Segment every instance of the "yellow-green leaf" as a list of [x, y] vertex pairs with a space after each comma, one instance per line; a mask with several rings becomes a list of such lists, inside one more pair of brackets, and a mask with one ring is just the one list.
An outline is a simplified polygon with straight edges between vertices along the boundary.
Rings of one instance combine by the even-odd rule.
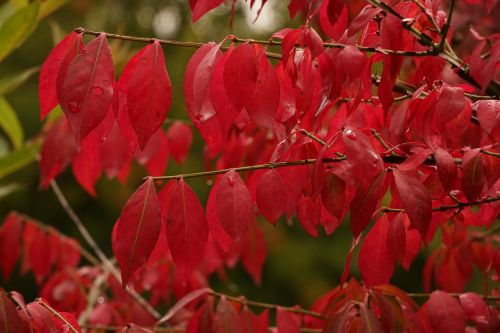
[[38, 67], [32, 67], [27, 69], [20, 72], [5, 76], [0, 79], [0, 95], [4, 95], [9, 93], [15, 90], [30, 78], [34, 74], [38, 72], [40, 68]]
[[0, 126], [7, 135], [15, 148], [18, 148], [22, 145], [24, 137], [23, 131], [16, 114], [12, 107], [4, 97], [0, 95]]
[[11, 0], [11, 2], [13, 6], [16, 10], [18, 10], [28, 5], [29, 4], [29, 0]]
[[26, 38], [30, 36], [37, 24], [40, 5], [38, 0], [17, 11], [4, 22], [0, 29], [0, 62], [14, 50], [22, 44]]
[[40, 149], [41, 143], [34, 143], [36, 144], [25, 145], [19, 149], [15, 150], [1, 158], [0, 159], [0, 179], [1, 179], [22, 168], [34, 161]]

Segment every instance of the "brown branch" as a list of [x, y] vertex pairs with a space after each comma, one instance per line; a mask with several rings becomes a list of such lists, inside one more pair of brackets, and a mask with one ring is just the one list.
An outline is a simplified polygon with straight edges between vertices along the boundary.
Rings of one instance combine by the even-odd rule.
[[418, 0], [411, 0], [420, 10], [428, 19], [431, 23], [436, 31], [436, 32], [440, 33], [441, 31], [441, 30], [434, 18], [428, 11], [426, 7]]
[[[485, 199], [468, 202], [459, 202], [455, 204], [451, 205], [445, 205], [437, 207], [432, 208], [432, 211], [436, 212], [437, 211], [444, 211], [454, 209], [459, 209], [476, 205], [491, 203], [493, 202], [500, 201], [500, 196], [495, 196], [497, 197], [489, 197]], [[379, 211], [380, 212], [386, 213], [393, 212], [404, 212], [405, 210], [401, 208], [381, 207]]]
[[[476, 86], [479, 87], [477, 83], [468, 73], [461, 60], [451, 54], [441, 52], [438, 54], [434, 49], [425, 51], [402, 51], [368, 47], [338, 43], [323, 43], [324, 47], [339, 48], [344, 48], [348, 46], [353, 46], [364, 52], [375, 52], [385, 54], [391, 54], [401, 56], [426, 56], [435, 55], [439, 56], [451, 64], [455, 68], [459, 68], [458, 74], [463, 79]], [[156, 38], [130, 36], [103, 32], [92, 31], [81, 27], [73, 30], [80, 33], [96, 36], [103, 33], [107, 38], [146, 43], [150, 43]], [[194, 48], [199, 48], [204, 45], [203, 43], [186, 41], [181, 41], [161, 39], [157, 39], [161, 45]], [[245, 39], [232, 36], [228, 38], [234, 42], [246, 42], [250, 43], [274, 46], [275, 45], [280, 46], [281, 42], [273, 40], [265, 40]], [[469, 94], [471, 98], [476, 95], [476, 99], [490, 99], [500, 95], [500, 87], [493, 81], [487, 91], [493, 96], [484, 96]], [[424, 40], [429, 37], [415, 29], [410, 25], [402, 21], [406, 29], [412, 29]], [[281, 55], [276, 53], [266, 52], [266, 56], [273, 59], [281, 59]], [[405, 90], [404, 86], [400, 87], [397, 81], [395, 91], [405, 94], [409, 91]], [[427, 46], [436, 47], [431, 39]], [[401, 20], [405, 19], [395, 11], [391, 9]], [[229, 47], [222, 47], [221, 50], [227, 50]], [[398, 87], [403, 89], [396, 90]], [[378, 1], [370, 0], [378, 3]]]
[[[412, 298], [428, 298], [432, 295], [429, 293], [408, 293], [407, 295]], [[485, 300], [494, 301], [500, 301], [500, 296], [488, 295], [484, 295], [481, 297]], [[454, 297], [458, 297], [462, 294], [460, 293], [448, 293], [450, 296]]]
[[441, 31], [440, 36], [441, 34], [439, 46], [439, 50], [443, 50], [444, 49], [444, 45], [447, 39], [447, 35], [450, 28], [455, 4], [455, 0], [450, 0], [447, 16], [446, 21]]
[[42, 306], [48, 310], [55, 316], [67, 325], [69, 330], [73, 333], [79, 333], [79, 331], [70, 323], [58, 312], [40, 298], [37, 298], [36, 301], [38, 304]]
[[374, 0], [366, 0], [374, 6], [382, 9], [388, 13], [396, 17], [400, 20], [402, 25], [404, 29], [408, 31], [417, 38], [418, 41], [423, 45], [431, 47], [433, 54], [436, 54], [436, 46], [433, 41], [432, 38], [420, 31], [414, 27], [412, 22], [409, 22], [401, 15], [389, 5], [382, 1]]
[[274, 310], [278, 307], [286, 311], [309, 316], [314, 317], [320, 319], [326, 319], [324, 315], [320, 313], [303, 309], [296, 307], [291, 307], [281, 306], [274, 304], [255, 301], [248, 300], [243, 297], [237, 297], [231, 296], [217, 292], [211, 290], [210, 294], [216, 297], [224, 297], [229, 300], [239, 303], [243, 305], [252, 306], [261, 308]]
[[[164, 176], [146, 177], [144, 179], [150, 178], [154, 180], [166, 180], [186, 178], [191, 178], [216, 175], [223, 174], [229, 171], [233, 170], [238, 172], [251, 171], [262, 169], [268, 169], [301, 165], [305, 165], [312, 164], [316, 163], [316, 159], [305, 159], [303, 160], [290, 161], [280, 162], [271, 162], [263, 164], [254, 165], [238, 167], [234, 168], [228, 168], [209, 171], [200, 172], [185, 174], [181, 174], [168, 176]], [[338, 157], [340, 158], [324, 158], [323, 161], [325, 163], [338, 162], [346, 158]]]
[[304, 129], [298, 129], [297, 132], [299, 132], [304, 135], [319, 143], [319, 144], [323, 146], [327, 143], [325, 141], [320, 138], [316, 136], [312, 133]]
[[[405, 51], [386, 49], [375, 47], [370, 47], [329, 42], [326, 42], [322, 45], [327, 48], [338, 48], [342, 49], [349, 46], [354, 47], [364, 52], [371, 52], [401, 56], [423, 56], [436, 55], [436, 52], [432, 50], [422, 51]], [[72, 30], [76, 32], [95, 36], [104, 33], [107, 38], [146, 43], [150, 43], [156, 38], [130, 36], [110, 33], [93, 31], [80, 27]], [[228, 39], [236, 43], [242, 43], [257, 44], [271, 46], [281, 46], [282, 42], [271, 39], [267, 40], [261, 40], [245, 38], [241, 38], [234, 36], [230, 36]], [[160, 44], [168, 46], [174, 46], [192, 48], [201, 48], [205, 43], [160, 39], [156, 39]], [[266, 53], [270, 58], [281, 59], [281, 55], [274, 53]], [[222, 47], [223, 50], [227, 50], [227, 47]]]
[[[140, 327], [151, 331], [157, 333], [183, 333], [186, 331], [186, 327], [182, 326], [183, 327], [146, 327], [142, 326]], [[124, 329], [120, 326], [115, 326], [93, 325], [81, 325], [81, 328], [84, 329], [99, 331], [118, 331]], [[301, 328], [300, 331], [302, 333], [322, 333], [323, 329]], [[269, 327], [267, 332], [277, 332], [277, 327]]]

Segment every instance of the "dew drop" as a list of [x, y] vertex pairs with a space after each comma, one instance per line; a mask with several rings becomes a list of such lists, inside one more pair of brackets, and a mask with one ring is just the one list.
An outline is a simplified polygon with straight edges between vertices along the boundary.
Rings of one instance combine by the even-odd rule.
[[102, 82], [104, 83], [102, 84], [106, 85], [110, 85], [110, 81], [108, 80], [106, 80]]
[[357, 141], [357, 137], [355, 133], [352, 130], [348, 129], [343, 133], [347, 136], [347, 137], [353, 141]]
[[142, 58], [141, 61], [142, 63], [146, 64], [147, 62], [146, 58]]
[[104, 92], [102, 88], [98, 87], [94, 87], [92, 88], [92, 92], [95, 96], [99, 96], [103, 95]]
[[76, 113], [80, 112], [80, 108], [78, 104], [78, 102], [74, 101], [73, 101], [69, 103], [69, 108], [70, 112], [75, 113]]

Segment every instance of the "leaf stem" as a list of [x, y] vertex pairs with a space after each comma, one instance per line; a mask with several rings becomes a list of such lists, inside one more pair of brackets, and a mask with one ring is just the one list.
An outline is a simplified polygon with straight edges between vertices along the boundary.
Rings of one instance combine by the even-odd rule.
[[[497, 201], [500, 201], [500, 196], [495, 196], [497, 197], [489, 197], [482, 200], [478, 200], [469, 202], [459, 202], [455, 204], [451, 205], [445, 205], [437, 207], [432, 208], [432, 211], [444, 211], [452, 209], [458, 209], [471, 206], [490, 203]], [[382, 207], [379, 211], [380, 212], [386, 213], [393, 212], [404, 212], [405, 210], [401, 208]]]
[[72, 333], [79, 333], [79, 331], [70, 323], [58, 312], [40, 298], [37, 298], [36, 301], [38, 304], [42, 306], [48, 310], [55, 316], [67, 325], [69, 329]]
[[[324, 47], [333, 48], [344, 48], [350, 46], [356, 47], [358, 49], [365, 52], [372, 52], [402, 56], [438, 56], [450, 63], [453, 67], [458, 69], [458, 73], [463, 79], [476, 86], [478, 86], [477, 82], [470, 76], [462, 61], [448, 52], [444, 53], [442, 52], [438, 53], [434, 50], [438, 48], [430, 37], [415, 29], [412, 25], [405, 22], [402, 16], [385, 3], [374, 0], [368, 0], [374, 5], [387, 11], [401, 19], [403, 26], [413, 34], [417, 36], [422, 43], [433, 48], [426, 51], [402, 51], [368, 47], [338, 43], [323, 43]], [[150, 43], [156, 38], [131, 36], [111, 33], [94, 31], [79, 27], [72, 31], [89, 35], [97, 36], [102, 33], [108, 38], [145, 43]], [[160, 39], [156, 39], [163, 45], [192, 48], [199, 48], [204, 45], [203, 43], [187, 41], [183, 41]], [[260, 40], [240, 38], [233, 36], [229, 39], [235, 42], [245, 42], [272, 46], [277, 45], [281, 45], [281, 42], [273, 40]], [[500, 95], [500, 87], [496, 82], [492, 81], [488, 87], [487, 91], [494, 96], [485, 96], [469, 94], [471, 96], [477, 96], [476, 99], [489, 99], [492, 97]], [[274, 59], [281, 59], [281, 55], [277, 53], [266, 52], [266, 57]], [[229, 47], [222, 47], [221, 50], [227, 50]]]
[[[407, 295], [412, 298], [429, 298], [431, 294], [429, 293], [408, 293]], [[488, 295], [484, 295], [480, 297], [484, 298], [482, 299], [493, 301], [500, 301], [500, 296]], [[450, 296], [454, 297], [458, 297], [462, 294], [460, 293], [448, 293]]]
[[[251, 171], [262, 169], [267, 169], [285, 167], [300, 165], [314, 164], [316, 161], [316, 159], [306, 159], [302, 160], [280, 162], [271, 162], [263, 164], [254, 165], [238, 167], [234, 168], [228, 168], [209, 171], [199, 172], [186, 174], [182, 174], [167, 176], [163, 176], [149, 177], [155, 180], [166, 180], [186, 178], [191, 178], [223, 174], [231, 170], [234, 170], [238, 172]], [[338, 158], [324, 158], [322, 162], [326, 163], [338, 162], [346, 159], [340, 157]]]
[[320, 319], [326, 319], [325, 316], [320, 313], [303, 309], [296, 307], [291, 307], [281, 306], [274, 304], [255, 301], [248, 300], [244, 297], [240, 297], [230, 296], [219, 292], [211, 291], [209, 294], [219, 298], [224, 297], [229, 300], [240, 303], [240, 304], [245, 305], [274, 310], [278, 307], [288, 312], [298, 313], [299, 314], [306, 315]]

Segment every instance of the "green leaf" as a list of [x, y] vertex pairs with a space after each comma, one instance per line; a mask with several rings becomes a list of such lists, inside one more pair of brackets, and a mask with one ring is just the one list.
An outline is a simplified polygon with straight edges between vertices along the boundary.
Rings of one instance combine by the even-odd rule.
[[14, 50], [22, 44], [25, 40], [33, 31], [37, 25], [38, 21], [38, 16], [40, 5], [38, 0], [17, 11], [7, 19], [0, 29], [0, 62]]
[[9, 93], [15, 90], [30, 78], [33, 74], [37, 73], [40, 69], [40, 67], [32, 67], [23, 71], [0, 78], [0, 95], [4, 95]]
[[6, 2], [0, 5], [0, 26], [2, 26], [5, 21], [14, 13], [14, 9], [12, 4], [9, 0], [9, 2]]
[[14, 9], [18, 10], [28, 5], [29, 4], [29, 0], [13, 0], [9, 1], [11, 2], [14, 8]]
[[2, 128], [9, 138], [15, 148], [19, 148], [23, 143], [24, 135], [23, 130], [20, 124], [15, 112], [6, 99], [2, 96], [0, 96], [0, 128]]
[[35, 160], [41, 146], [41, 143], [36, 143], [34, 144], [26, 145], [18, 149], [13, 151], [9, 154], [4, 156], [5, 157], [0, 158], [0, 179], [1, 179], [11, 174], [29, 164]]
[[0, 188], [0, 200], [12, 193], [23, 189], [26, 189], [26, 187], [18, 183], [9, 183], [11, 184], [1, 185]]

